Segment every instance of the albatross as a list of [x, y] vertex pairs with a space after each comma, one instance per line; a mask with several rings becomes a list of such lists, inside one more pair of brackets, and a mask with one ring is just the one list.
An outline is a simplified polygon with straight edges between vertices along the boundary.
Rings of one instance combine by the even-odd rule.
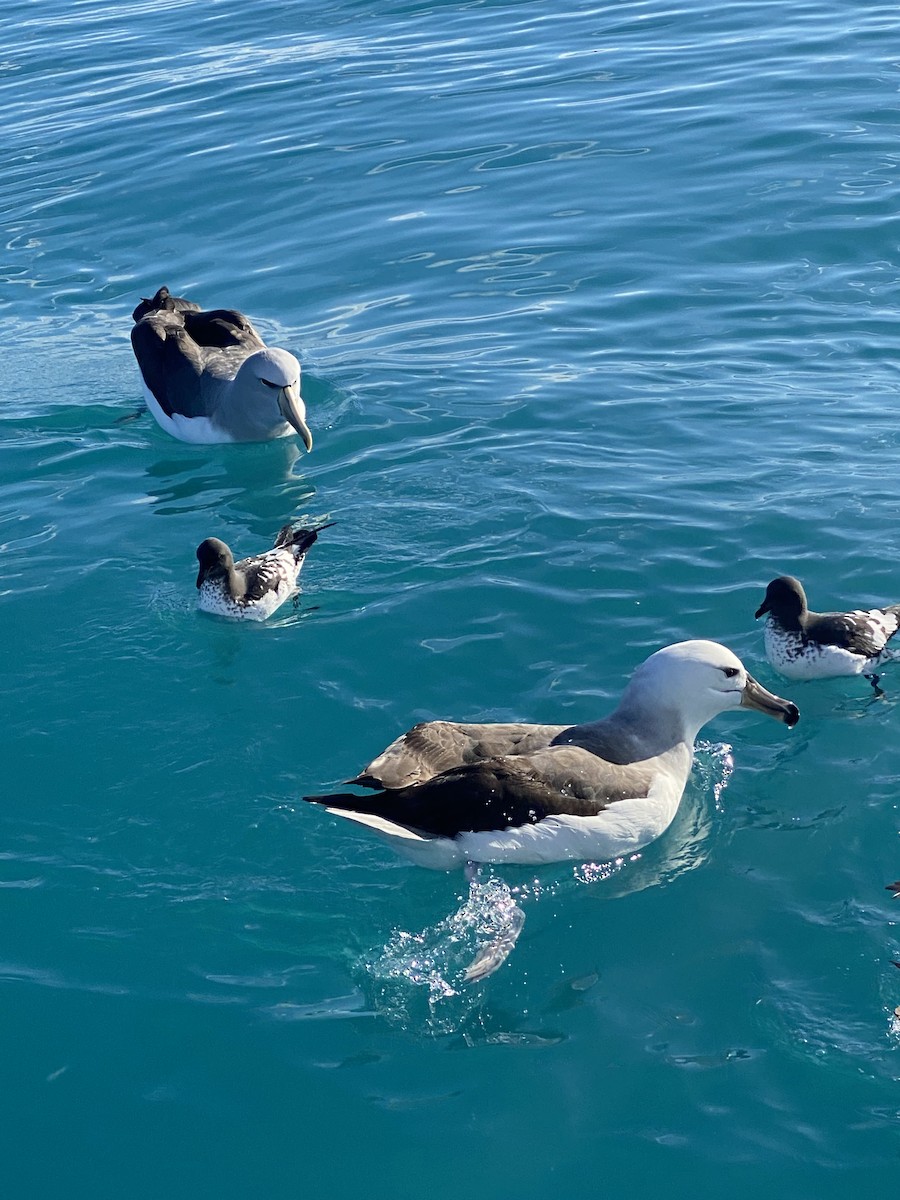
[[[592, 723], [572, 725], [474, 724], [439, 721], [421, 723], [404, 733], [347, 784], [375, 790], [370, 795], [342, 792], [303, 797], [333, 814], [371, 828], [414, 863], [442, 871], [465, 865], [469, 873], [485, 862], [536, 864], [566, 860], [607, 861], [639, 850], [662, 834], [674, 819], [691, 770], [695, 740], [701, 728], [721, 711], [752, 708], [792, 726], [799, 720], [798, 707], [763, 688], [729, 649], [712, 641], [691, 640], [664, 647], [638, 666], [613, 714]], [[518, 908], [506, 932], [480, 954], [464, 974], [467, 981], [485, 978], [507, 958], [525, 919]]]
[[271, 549], [235, 562], [232, 551], [221, 539], [210, 537], [201, 542], [196, 551], [199, 567], [196, 583], [199, 608], [205, 612], [240, 620], [264, 621], [278, 609], [296, 589], [297, 580], [307, 552], [317, 539], [319, 532], [334, 523], [329, 523], [310, 528], [296, 528], [289, 524], [280, 530]]
[[879, 694], [877, 668], [892, 657], [890, 642], [900, 628], [900, 603], [873, 609], [817, 613], [810, 610], [804, 588], [797, 578], [787, 575], [776, 578], [768, 584], [763, 602], [755, 613], [756, 618], [767, 615], [764, 636], [767, 660], [784, 677], [796, 680], [859, 675], [866, 677]]
[[164, 431], [185, 442], [208, 443], [265, 441], [297, 433], [310, 451], [313, 439], [306, 421], [306, 409], [300, 393], [300, 363], [294, 355], [281, 348], [267, 347], [246, 316], [236, 310], [222, 309], [204, 311], [193, 301], [173, 296], [162, 286], [151, 299], [143, 299], [134, 311], [131, 340], [141, 375], [147, 407]]
[[607, 860], [638, 850], [662, 834], [674, 818], [691, 769], [695, 737], [703, 726], [722, 711], [741, 707], [761, 711], [792, 727], [800, 717], [796, 705], [769, 692], [757, 682], [729, 649], [712, 641], [694, 640], [669, 645], [650, 656], [634, 673], [614, 713], [596, 722], [574, 725], [421, 723], [404, 733], [347, 784], [379, 790], [370, 795], [341, 792], [303, 797], [332, 813], [372, 828], [418, 864], [447, 871], [465, 863], [541, 863], [565, 860]]

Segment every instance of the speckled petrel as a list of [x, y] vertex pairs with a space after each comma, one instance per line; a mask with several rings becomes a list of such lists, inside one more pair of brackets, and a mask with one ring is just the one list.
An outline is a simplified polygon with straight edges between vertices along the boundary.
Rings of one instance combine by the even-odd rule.
[[310, 451], [313, 438], [306, 421], [306, 409], [300, 393], [300, 363], [294, 355], [281, 348], [267, 347], [246, 316], [236, 310], [218, 309], [203, 312], [195, 302], [172, 296], [164, 286], [150, 299], [143, 299], [134, 311], [131, 341], [141, 374], [146, 404], [160, 427], [184, 442], [207, 443], [264, 441], [297, 433]]
[[756, 619], [768, 613], [765, 629], [766, 654], [771, 665], [785, 677], [798, 680], [857, 675], [866, 676], [877, 690], [878, 680], [877, 670], [882, 663], [893, 656], [889, 643], [900, 627], [900, 603], [873, 609], [818, 613], [809, 609], [804, 588], [797, 578], [785, 575], [772, 580], [767, 587], [764, 600], [756, 612]]
[[319, 532], [330, 525], [325, 524], [310, 528], [295, 528], [288, 524], [280, 530], [272, 549], [236, 562], [229, 547], [218, 538], [206, 538], [196, 550], [199, 568], [196, 584], [200, 609], [209, 613], [241, 620], [263, 621], [278, 609], [295, 591], [298, 576], [308, 549], [316, 540]]

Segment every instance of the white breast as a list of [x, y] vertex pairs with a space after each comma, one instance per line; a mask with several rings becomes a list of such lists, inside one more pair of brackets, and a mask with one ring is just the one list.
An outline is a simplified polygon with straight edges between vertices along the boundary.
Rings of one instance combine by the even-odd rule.
[[678, 808], [685, 782], [683, 777], [660, 773], [645, 798], [617, 801], [594, 817], [552, 816], [537, 823], [502, 830], [460, 833], [456, 838], [434, 837], [413, 833], [383, 818], [336, 809], [328, 810], [335, 814], [375, 828], [392, 843], [396, 850], [420, 866], [448, 871], [470, 862], [536, 864], [564, 861], [606, 861], [635, 852], [661, 835], [673, 820]]
[[836, 646], [822, 646], [804, 641], [800, 635], [775, 628], [772, 621], [767, 621], [764, 635], [767, 658], [771, 665], [786, 678], [797, 680], [806, 680], [831, 677], [860, 675], [871, 661], [866, 657]]

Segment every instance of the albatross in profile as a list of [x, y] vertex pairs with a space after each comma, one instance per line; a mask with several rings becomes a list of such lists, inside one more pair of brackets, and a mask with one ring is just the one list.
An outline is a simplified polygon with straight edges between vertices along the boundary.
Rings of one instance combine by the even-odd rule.
[[767, 659], [782, 676], [796, 680], [861, 675], [869, 680], [876, 692], [880, 694], [877, 671], [880, 665], [892, 657], [891, 641], [900, 628], [900, 604], [892, 604], [876, 609], [818, 613], [809, 609], [805, 591], [799, 580], [792, 576], [780, 576], [769, 583], [762, 603], [756, 612], [756, 619], [768, 613], [764, 634]]
[[[796, 705], [767, 691], [750, 676], [739, 659], [727, 648], [711, 641], [695, 640], [669, 645], [650, 656], [635, 672], [613, 714], [598, 721], [576, 725], [421, 723], [402, 735], [348, 784], [378, 790], [368, 796], [345, 792], [303, 797], [332, 813], [370, 827], [417, 864], [445, 871], [466, 863], [543, 863], [563, 860], [606, 861], [634, 852], [660, 836], [674, 819], [691, 770], [695, 738], [703, 726], [720, 712], [741, 707], [761, 711], [792, 727], [800, 717]], [[506, 959], [524, 917], [501, 944], [490, 946], [466, 972], [466, 979], [482, 978]]]
[[232, 309], [204, 311], [192, 301], [172, 296], [164, 286], [150, 299], [143, 299], [134, 311], [131, 341], [141, 374], [146, 403], [158, 424], [171, 435], [187, 443], [210, 443], [263, 441], [298, 433], [309, 451], [312, 447], [312, 436], [306, 421], [306, 409], [300, 393], [300, 362], [285, 349], [267, 347], [246, 316]]

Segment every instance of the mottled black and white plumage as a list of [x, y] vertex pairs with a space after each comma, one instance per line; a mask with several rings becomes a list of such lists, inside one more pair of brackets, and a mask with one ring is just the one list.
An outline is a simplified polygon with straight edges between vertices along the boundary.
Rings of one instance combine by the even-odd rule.
[[785, 677], [798, 680], [843, 676], [864, 675], [877, 687], [877, 669], [894, 654], [888, 644], [900, 628], [900, 604], [891, 604], [877, 609], [819, 613], [810, 611], [803, 585], [793, 576], [781, 576], [769, 582], [763, 602], [755, 614], [757, 618], [767, 614], [765, 633], [766, 654], [771, 665]]
[[730, 650], [712, 641], [688, 641], [661, 649], [638, 668], [611, 717], [577, 726], [512, 724], [482, 725], [434, 722], [418, 725], [395, 741], [350, 784], [381, 789], [373, 795], [342, 793], [304, 797], [334, 813], [373, 828], [420, 865], [446, 870], [470, 862], [606, 861], [637, 850], [659, 836], [673, 820], [692, 766], [694, 740], [701, 727], [718, 713], [739, 706], [758, 709], [792, 726], [800, 716], [795, 706], [760, 687]]
[[300, 363], [294, 355], [284, 349], [267, 347], [246, 316], [236, 310], [220, 309], [203, 312], [195, 302], [172, 296], [164, 286], [150, 299], [143, 299], [133, 313], [132, 344], [141, 375], [147, 407], [163, 430], [180, 440], [194, 443], [251, 442], [298, 434], [309, 451], [313, 438], [306, 422], [306, 409], [300, 393]]
[[213, 614], [241, 620], [264, 621], [295, 592], [298, 576], [308, 549], [316, 540], [319, 532], [329, 525], [298, 529], [286, 524], [279, 532], [272, 549], [236, 562], [229, 547], [218, 538], [207, 538], [196, 548], [199, 570], [196, 583], [199, 609]]

